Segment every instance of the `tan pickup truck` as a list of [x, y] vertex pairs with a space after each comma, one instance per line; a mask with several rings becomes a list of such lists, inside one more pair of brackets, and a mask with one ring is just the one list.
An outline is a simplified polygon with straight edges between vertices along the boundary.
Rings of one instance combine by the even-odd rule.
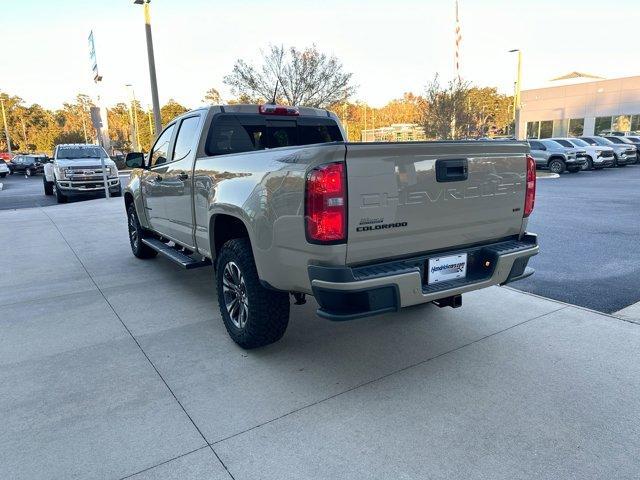
[[535, 165], [526, 143], [513, 141], [474, 141], [382, 143], [348, 143], [336, 115], [326, 110], [268, 105], [215, 106], [188, 112], [167, 125], [146, 157], [138, 153], [129, 154], [126, 161], [134, 169], [124, 195], [131, 247], [138, 258], [151, 258], [160, 253], [186, 268], [215, 265], [217, 294], [222, 318], [232, 339], [246, 349], [266, 345], [281, 338], [288, 324], [291, 295], [297, 304], [305, 302], [305, 295], [313, 295], [318, 303], [317, 315], [333, 320], [346, 320], [398, 310], [405, 306], [433, 302], [440, 306], [461, 306], [461, 293], [521, 279], [533, 273], [526, 263], [538, 252], [537, 237], [525, 230], [535, 199]]

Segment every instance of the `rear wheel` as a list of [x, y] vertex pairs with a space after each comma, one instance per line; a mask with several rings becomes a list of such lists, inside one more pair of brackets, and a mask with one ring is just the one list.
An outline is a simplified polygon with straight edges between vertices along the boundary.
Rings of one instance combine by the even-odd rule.
[[139, 222], [134, 204], [132, 202], [127, 209], [128, 228], [130, 244], [133, 253], [137, 258], [146, 259], [155, 257], [158, 252], [142, 242], [143, 237], [145, 232]]
[[553, 173], [560, 174], [564, 172], [566, 167], [563, 161], [559, 159], [552, 159], [549, 163], [549, 170]]
[[223, 245], [217, 263], [216, 283], [219, 307], [226, 329], [233, 340], [243, 348], [248, 349], [264, 346], [279, 340], [285, 332], [289, 319], [289, 293], [264, 288], [259, 280], [250, 243], [247, 238], [231, 239]]

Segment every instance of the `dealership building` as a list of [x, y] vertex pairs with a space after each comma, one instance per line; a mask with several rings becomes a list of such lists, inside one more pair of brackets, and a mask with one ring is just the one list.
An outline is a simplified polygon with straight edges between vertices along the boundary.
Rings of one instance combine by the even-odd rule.
[[541, 138], [553, 137], [609, 134], [613, 132], [640, 132], [640, 76], [612, 79], [603, 79], [578, 72], [574, 72], [551, 81], [549, 87], [521, 91], [521, 101], [522, 107], [518, 127], [518, 138]]

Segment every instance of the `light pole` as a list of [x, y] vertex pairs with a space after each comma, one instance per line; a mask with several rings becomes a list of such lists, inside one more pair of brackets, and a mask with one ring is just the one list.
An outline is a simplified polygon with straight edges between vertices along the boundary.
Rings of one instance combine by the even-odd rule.
[[132, 122], [133, 129], [134, 151], [141, 151], [140, 142], [139, 129], [137, 111], [137, 105], [134, 88], [131, 84], [124, 85], [129, 88], [131, 93], [130, 110], [130, 114]]
[[134, 0], [134, 4], [143, 5], [144, 11], [145, 27], [147, 48], [150, 80], [155, 128], [155, 134], [157, 135], [161, 132], [162, 128], [159, 103], [158, 91], [154, 55], [150, 19], [150, 0]]
[[513, 53], [517, 52], [518, 56], [517, 65], [517, 73], [515, 90], [514, 101], [514, 131], [516, 139], [521, 139], [522, 136], [520, 130], [521, 101], [521, 73], [522, 57], [522, 53], [520, 49], [513, 49], [508, 52]]
[[0, 97], [0, 102], [2, 114], [5, 133], [7, 144], [7, 150], [10, 156], [12, 154], [11, 143], [6, 117], [4, 103], [4, 99]]

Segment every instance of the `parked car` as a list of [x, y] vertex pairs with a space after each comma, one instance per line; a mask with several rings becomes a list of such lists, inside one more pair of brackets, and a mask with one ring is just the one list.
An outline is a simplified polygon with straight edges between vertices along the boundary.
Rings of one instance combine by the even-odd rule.
[[613, 142], [606, 138], [599, 136], [584, 136], [579, 138], [589, 144], [595, 146], [605, 146], [613, 148], [614, 152], [614, 166], [623, 166], [634, 163], [636, 160], [636, 147], [627, 144], [623, 142], [621, 144]]
[[8, 165], [11, 172], [11, 174], [18, 173], [23, 173], [27, 176], [31, 176], [43, 173], [46, 157], [43, 155], [26, 155], [20, 154], [15, 156]]
[[621, 145], [629, 145], [634, 146], [636, 150], [635, 161], [632, 163], [638, 163], [639, 154], [638, 151], [638, 147], [634, 141], [630, 138], [626, 136], [619, 136], [614, 135], [610, 136], [603, 136], [608, 140], [616, 144]]
[[587, 155], [587, 161], [583, 166], [583, 170], [590, 170], [594, 169], [598, 170], [606, 167], [610, 167], [614, 165], [614, 152], [613, 148], [600, 146], [593, 146], [578, 138], [569, 137], [567, 138], [553, 138], [553, 140], [568, 148], [579, 148], [585, 150]]
[[0, 178], [3, 178], [7, 176], [10, 172], [9, 168], [6, 163], [5, 160], [0, 159]]
[[217, 295], [222, 318], [230, 337], [243, 348], [254, 348], [277, 341], [284, 333], [289, 320], [290, 293], [300, 305], [307, 295], [314, 295], [319, 305], [318, 315], [333, 320], [346, 320], [398, 310], [403, 307], [434, 301], [438, 306], [461, 307], [461, 293], [524, 278], [534, 273], [526, 264], [538, 251], [536, 236], [525, 231], [534, 205], [536, 177], [534, 160], [525, 141], [348, 143], [337, 116], [327, 110], [269, 105], [229, 105], [208, 107], [188, 112], [170, 122], [158, 137], [148, 156], [131, 152], [125, 161], [132, 170], [124, 197], [131, 250], [137, 258], [150, 258], [160, 253], [186, 269], [215, 264]]
[[634, 135], [630, 135], [625, 137], [629, 140], [635, 145], [637, 150], [636, 155], [636, 164], [640, 163], [640, 136]]
[[583, 148], [569, 147], [565, 146], [554, 140], [548, 139], [542, 139], [540, 140], [529, 140], [529, 144], [531, 149], [531, 155], [534, 159], [538, 168], [548, 168], [552, 173], [562, 174], [565, 170], [571, 173], [575, 173], [581, 170], [587, 162], [587, 153]]
[[62, 144], [55, 147], [53, 160], [45, 165], [43, 181], [45, 195], [56, 195], [58, 203], [65, 203], [69, 197], [99, 195], [104, 193], [104, 181], [102, 164], [104, 161], [106, 181], [111, 196], [121, 196], [122, 191], [117, 167], [100, 145], [73, 144]]

